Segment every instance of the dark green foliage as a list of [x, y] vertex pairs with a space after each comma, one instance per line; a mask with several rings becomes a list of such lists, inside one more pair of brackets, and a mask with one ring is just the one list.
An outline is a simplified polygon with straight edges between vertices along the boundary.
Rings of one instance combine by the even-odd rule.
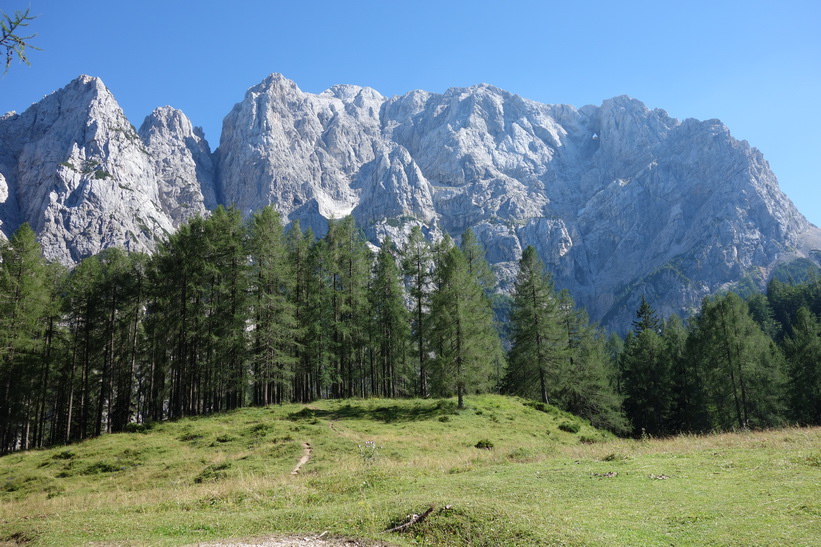
[[651, 330], [657, 333], [659, 332], [661, 325], [661, 321], [657, 316], [654, 309], [649, 304], [643, 295], [642, 296], [640, 306], [636, 313], [636, 318], [633, 322], [634, 331], [637, 335], [645, 330]]
[[477, 280], [469, 272], [467, 261], [459, 248], [451, 246], [441, 250], [437, 259], [437, 287], [432, 299], [431, 317], [436, 355], [431, 381], [437, 395], [457, 394], [458, 408], [463, 408], [465, 393], [486, 391], [490, 386], [497, 360], [501, 358], [501, 344], [494, 325], [490, 304]]
[[802, 425], [821, 425], [821, 323], [805, 306], [798, 310], [795, 322], [792, 326], [792, 334], [785, 339], [784, 344], [788, 374], [787, 397], [790, 409], [789, 418]]
[[522, 256], [510, 314], [511, 349], [505, 387], [510, 392], [557, 405], [566, 410], [591, 420], [596, 426], [618, 431], [625, 431], [627, 426], [620, 408], [620, 399], [614, 389], [612, 370], [603, 335], [589, 324], [586, 314], [577, 310], [568, 293], [555, 293], [550, 276], [546, 272], [533, 247], [527, 247]]
[[663, 435], [669, 433], [669, 417], [671, 401], [671, 376], [664, 341], [653, 329], [645, 329], [637, 334], [630, 333], [627, 338], [624, 351], [620, 360], [621, 382], [624, 398], [625, 413], [632, 424], [634, 434]]
[[571, 422], [565, 421], [558, 424], [558, 428], [562, 431], [574, 434], [578, 433], [580, 429], [580, 424], [577, 422]]
[[554, 291], [552, 281], [546, 272], [533, 247], [529, 246], [524, 251], [519, 266], [519, 272], [515, 287], [510, 322], [512, 348], [509, 355], [509, 366], [505, 382], [508, 391], [524, 396], [539, 399], [544, 403], [551, 403], [549, 391], [555, 394], [561, 366], [567, 351], [567, 342], [560, 316], [558, 296]]
[[36, 431], [33, 439], [31, 425], [35, 422], [39, 426], [42, 419], [42, 402], [48, 388], [50, 335], [54, 281], [42, 256], [40, 246], [28, 224], [23, 224], [7, 242], [0, 242], [0, 454], [19, 448], [28, 448], [33, 445], [40, 445], [41, 432]]
[[259, 405], [284, 402], [294, 398], [291, 390], [298, 353], [300, 335], [294, 299], [295, 282], [280, 215], [269, 205], [253, 215], [249, 223], [248, 245], [251, 261], [249, 282], [251, 314], [253, 326], [252, 361], [253, 403]]
[[[492, 295], [493, 280], [480, 245], [469, 230], [463, 234], [459, 249], [448, 236], [433, 244], [415, 227], [400, 254], [388, 239], [374, 256], [351, 217], [331, 222], [326, 236], [318, 241], [295, 222], [286, 235], [279, 216], [270, 206], [244, 220], [237, 210], [219, 208], [208, 218], [194, 218], [161, 244], [153, 257], [110, 249], [82, 261], [70, 274], [44, 261], [32, 230], [25, 224], [0, 248], [0, 450], [7, 451], [72, 442], [109, 432], [143, 433], [160, 420], [223, 411], [250, 404], [261, 405], [335, 397], [457, 396], [457, 407], [464, 407], [464, 396], [499, 388], [531, 399], [535, 410], [552, 413], [570, 412], [613, 432], [655, 435], [773, 426], [789, 421], [808, 425], [821, 423], [821, 281], [814, 278], [795, 286], [772, 280], [767, 295], [751, 295], [746, 303], [733, 293], [709, 298], [687, 326], [675, 316], [663, 323], [644, 299], [626, 342], [593, 326], [566, 292], [556, 292], [533, 247], [524, 251], [513, 296]], [[216, 445], [234, 442], [233, 435], [183, 440]], [[498, 332], [509, 332], [509, 369]], [[388, 407], [378, 417], [388, 422], [403, 419]], [[509, 324], [502, 328], [494, 319], [492, 301]], [[254, 441], [266, 435], [261, 427], [245, 435]], [[428, 415], [446, 422], [449, 410]], [[213, 469], [205, 475], [218, 477], [225, 469]], [[92, 160], [86, 166], [92, 173], [98, 165]]]
[[487, 439], [482, 439], [476, 443], [475, 448], [479, 449], [483, 449], [490, 450], [494, 448], [494, 443], [491, 441]]
[[408, 241], [402, 252], [402, 267], [412, 304], [411, 313], [411, 333], [414, 346], [414, 355], [419, 374], [417, 394], [425, 398], [428, 394], [428, 354], [430, 347], [430, 335], [428, 331], [431, 285], [433, 265], [431, 247], [418, 226], [413, 226]]
[[325, 270], [330, 308], [330, 385], [331, 396], [338, 397], [364, 396], [367, 392], [366, 375], [366, 355], [368, 324], [368, 308], [367, 291], [371, 261], [371, 253], [366, 244], [364, 236], [356, 226], [352, 217], [348, 216], [341, 220], [331, 222], [325, 239]]
[[783, 421], [783, 358], [779, 349], [750, 316], [746, 303], [733, 293], [705, 300], [693, 331], [694, 342], [700, 349], [697, 366], [706, 374], [707, 398], [710, 406], [714, 427], [722, 429], [776, 426]]
[[706, 396], [705, 376], [701, 360], [693, 357], [703, 349], [698, 347], [696, 338], [689, 339], [687, 330], [678, 316], [674, 315], [663, 324], [662, 339], [665, 345], [666, 357], [670, 373], [671, 399], [669, 410], [669, 430], [676, 433], [709, 431], [711, 425]]
[[372, 340], [369, 351], [371, 394], [391, 397], [399, 395], [411, 395], [415, 393], [415, 378], [407, 366], [407, 356], [410, 339], [409, 314], [404, 302], [404, 294], [400, 279], [400, 273], [394, 256], [391, 240], [387, 239], [378, 252], [369, 291], [369, 296], [372, 319], [370, 330]]

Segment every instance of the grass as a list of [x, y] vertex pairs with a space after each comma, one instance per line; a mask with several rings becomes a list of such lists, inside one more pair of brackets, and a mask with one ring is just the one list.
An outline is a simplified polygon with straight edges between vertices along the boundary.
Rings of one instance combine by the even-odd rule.
[[[378, 400], [332, 401], [243, 410], [224, 415], [163, 423], [141, 432], [111, 435], [70, 446], [0, 457], [0, 542], [51, 545], [92, 543], [176, 545], [259, 536], [329, 534], [400, 545], [472, 544], [477, 545], [817, 545], [821, 530], [821, 429], [815, 428], [636, 441], [616, 439], [555, 408], [498, 396], [468, 397], [466, 410], [457, 410], [453, 400]], [[383, 532], [434, 505], [436, 510], [425, 520], [402, 533]], [[303, 442], [311, 443], [312, 457], [297, 476], [289, 474], [303, 453]]]

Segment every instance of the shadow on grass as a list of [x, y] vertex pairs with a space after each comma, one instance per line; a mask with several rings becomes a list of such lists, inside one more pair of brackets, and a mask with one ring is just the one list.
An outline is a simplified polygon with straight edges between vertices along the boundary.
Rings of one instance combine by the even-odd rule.
[[332, 410], [327, 410], [305, 407], [301, 410], [288, 415], [288, 419], [292, 421], [321, 418], [333, 420], [348, 419], [367, 419], [387, 423], [417, 421], [434, 419], [444, 415], [454, 414], [456, 410], [456, 402], [448, 400], [437, 400], [424, 403], [404, 404], [400, 402], [370, 408], [366, 401], [361, 405], [347, 404], [338, 409]]

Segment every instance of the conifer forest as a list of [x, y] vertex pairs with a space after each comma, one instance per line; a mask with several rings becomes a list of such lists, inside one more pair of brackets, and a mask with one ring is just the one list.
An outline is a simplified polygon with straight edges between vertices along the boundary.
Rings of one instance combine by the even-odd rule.
[[433, 242], [415, 227], [401, 249], [388, 240], [377, 250], [368, 244], [351, 217], [333, 221], [321, 239], [295, 222], [285, 231], [280, 215], [268, 206], [245, 220], [238, 210], [219, 208], [207, 218], [195, 218], [161, 243], [152, 256], [112, 248], [82, 261], [72, 270], [45, 261], [32, 229], [25, 224], [0, 247], [0, 452], [65, 444], [111, 432], [138, 431], [157, 421], [226, 411], [245, 406], [311, 401], [323, 398], [406, 397], [457, 397], [459, 408], [472, 393], [501, 392], [560, 407], [618, 434], [639, 436], [771, 427], [786, 424], [821, 425], [821, 280], [812, 278], [800, 283], [770, 282], [766, 294], [752, 293], [743, 298], [731, 292], [710, 296], [691, 317], [659, 319], [650, 302], [643, 301], [628, 336], [609, 335], [588, 320], [566, 291], [557, 291], [532, 246], [524, 251], [514, 287], [510, 295], [494, 293], [495, 279], [479, 242], [468, 230], [457, 244], [448, 236]]

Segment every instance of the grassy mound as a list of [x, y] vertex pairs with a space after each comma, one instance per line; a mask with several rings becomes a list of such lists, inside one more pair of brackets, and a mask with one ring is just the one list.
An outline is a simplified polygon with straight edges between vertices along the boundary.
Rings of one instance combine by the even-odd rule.
[[[353, 400], [241, 410], [226, 415], [179, 420], [55, 449], [13, 454], [0, 459], [0, 543], [75, 544], [90, 542], [173, 545], [275, 534], [337, 535], [397, 544], [547, 545], [676, 544], [812, 544], [821, 534], [821, 429], [800, 429], [641, 441], [619, 440], [556, 408], [519, 399], [488, 395], [467, 398], [467, 409], [457, 410], [454, 400]], [[385, 532], [432, 507], [426, 519], [399, 532]], [[295, 476], [291, 474], [309, 444], [311, 457]]]

